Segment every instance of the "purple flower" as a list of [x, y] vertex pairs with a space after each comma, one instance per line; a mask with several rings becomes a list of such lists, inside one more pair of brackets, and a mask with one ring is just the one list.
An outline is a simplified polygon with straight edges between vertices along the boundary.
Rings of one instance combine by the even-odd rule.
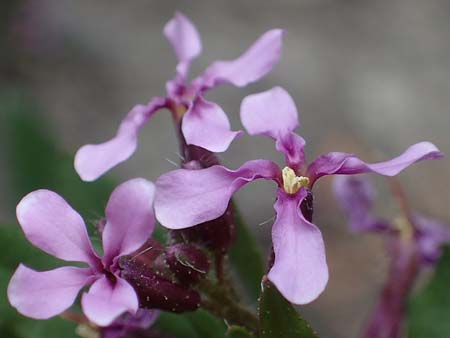
[[352, 177], [338, 176], [334, 179], [333, 186], [334, 193], [345, 214], [349, 220], [349, 226], [352, 231], [357, 232], [383, 232], [406, 241], [414, 246], [420, 257], [423, 264], [431, 264], [436, 262], [441, 255], [443, 245], [450, 242], [450, 229], [448, 225], [439, 220], [427, 217], [415, 211], [408, 212], [408, 214], [398, 218], [393, 222], [386, 221], [373, 215], [373, 211], [375, 199], [375, 190], [370, 180], [365, 177]]
[[[75, 158], [75, 169], [83, 180], [88, 181], [95, 180], [113, 167], [129, 158], [134, 152], [137, 146], [138, 134], [140, 130], [156, 111], [165, 108], [172, 110], [174, 114], [181, 114], [177, 118], [182, 118], [182, 131], [187, 143], [202, 147], [212, 152], [222, 152], [226, 150], [234, 138], [242, 133], [238, 131], [231, 131], [229, 122], [225, 113], [217, 104], [207, 101], [203, 96], [206, 91], [219, 85], [228, 83], [238, 87], [242, 87], [261, 78], [267, 74], [279, 60], [281, 55], [282, 38], [284, 31], [280, 29], [273, 29], [264, 34], [245, 52], [237, 59], [230, 61], [215, 61], [199, 76], [189, 83], [187, 77], [191, 62], [200, 54], [202, 47], [200, 37], [193, 23], [186, 17], [178, 11], [172, 20], [168, 22], [164, 29], [164, 34], [172, 46], [178, 59], [175, 78], [166, 84], [167, 97], [154, 97], [147, 105], [137, 105], [132, 109], [121, 123], [115, 137], [104, 143], [93, 145], [86, 145], [79, 149]], [[182, 112], [176, 112], [179, 106], [185, 107]]]
[[151, 327], [159, 316], [159, 311], [155, 310], [139, 309], [134, 316], [128, 313], [124, 314], [116, 319], [108, 326], [102, 329], [100, 338], [120, 338], [132, 336], [135, 332], [139, 333]]
[[118, 186], [113, 192], [106, 207], [106, 223], [102, 236], [104, 255], [100, 258], [93, 248], [84, 223], [80, 215], [59, 195], [49, 190], [37, 190], [24, 197], [17, 206], [17, 218], [26, 236], [31, 243], [47, 253], [66, 261], [86, 262], [89, 267], [79, 267], [67, 266], [47, 271], [39, 272], [20, 264], [8, 285], [8, 297], [11, 304], [23, 315], [37, 319], [46, 319], [62, 313], [73, 304], [79, 292], [84, 286], [92, 284], [90, 290], [84, 293], [81, 300], [82, 309], [88, 319], [100, 326], [107, 326], [117, 317], [125, 312], [135, 313], [138, 309], [138, 297], [130, 284], [121, 277], [118, 262], [119, 257], [133, 252], [143, 245], [153, 231], [155, 222], [152, 204], [154, 196], [154, 185], [145, 179], [137, 178], [128, 181]]
[[183, 229], [219, 217], [224, 213], [231, 197], [240, 188], [251, 181], [262, 178], [274, 180], [278, 186], [275, 205], [276, 217], [272, 230], [272, 236], [275, 258], [274, 264], [267, 275], [285, 297], [293, 303], [300, 304], [311, 302], [324, 290], [328, 279], [328, 273], [323, 240], [320, 230], [301, 212], [300, 207], [316, 180], [324, 175], [374, 172], [390, 176], [395, 175], [414, 162], [426, 159], [438, 158], [443, 156], [432, 143], [424, 142], [413, 145], [401, 155], [389, 161], [373, 164], [365, 163], [352, 154], [335, 152], [320, 156], [307, 167], [304, 152], [305, 140], [293, 132], [299, 125], [296, 106], [287, 92], [281, 88], [277, 87], [268, 91], [246, 97], [241, 104], [241, 121], [250, 135], [263, 134], [275, 140], [277, 150], [285, 154], [286, 166], [282, 169], [272, 161], [264, 160], [249, 161], [236, 170], [231, 170], [219, 165], [199, 170], [176, 170], [161, 176], [156, 183], [155, 211], [157, 219], [166, 227], [172, 229]]

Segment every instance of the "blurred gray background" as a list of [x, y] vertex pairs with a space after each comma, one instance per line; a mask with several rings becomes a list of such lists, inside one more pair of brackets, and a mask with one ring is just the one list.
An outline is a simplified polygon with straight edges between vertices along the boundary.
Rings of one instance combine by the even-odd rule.
[[[25, 3], [15, 24], [14, 33], [22, 46], [31, 56], [22, 61], [20, 68], [27, 76], [28, 85], [64, 149], [72, 155], [83, 144], [104, 141], [114, 134], [120, 120], [134, 104], [147, 102], [151, 97], [165, 94], [165, 82], [174, 75], [176, 61], [173, 52], [162, 34], [163, 27], [177, 9], [184, 12], [197, 26], [203, 40], [203, 53], [193, 66], [192, 75], [196, 74], [216, 59], [236, 58], [261, 34], [272, 27], [287, 28], [281, 63], [266, 78], [243, 89], [224, 86], [208, 93], [207, 98], [217, 102], [227, 112], [235, 129], [242, 128], [238, 119], [240, 102], [246, 95], [280, 85], [290, 92], [298, 106], [302, 125], [299, 132], [308, 142], [307, 153], [310, 160], [323, 152], [338, 150], [358, 153], [364, 160], [379, 161], [397, 155], [413, 143], [424, 140], [433, 141], [445, 154], [450, 154], [450, 2], [446, 0], [400, 0], [360, 1], [349, 0], [215, 1], [155, 1], [145, 0], [123, 1], [76, 1], [43, 0]], [[323, 337], [346, 338], [357, 337], [363, 323], [370, 311], [385, 274], [387, 261], [383, 249], [384, 241], [376, 236], [355, 236], [347, 232], [344, 220], [330, 194], [331, 179], [321, 180], [315, 191], [316, 208], [315, 222], [324, 233], [331, 276], [327, 290], [315, 303], [299, 308]], [[138, 151], [131, 159], [109, 173], [119, 180], [140, 176], [153, 180], [174, 166], [166, 159], [177, 161], [177, 145], [169, 112], [163, 110], [154, 117], [141, 134]], [[449, 220], [450, 160], [444, 160], [419, 164], [409, 169], [400, 176], [412, 204], [422, 212]], [[238, 203], [248, 223], [252, 225], [266, 251], [269, 246], [270, 223], [258, 226], [273, 216], [274, 185], [267, 182], [258, 182], [247, 186], [237, 194]], [[228, 152], [220, 156], [224, 164], [235, 168], [248, 159], [265, 158], [282, 161], [270, 140], [246, 136], [236, 141]], [[14, 210], [4, 203], [8, 198], [8, 177], [0, 174], [0, 219], [14, 219]], [[387, 216], [394, 216], [398, 210], [392, 199], [382, 198], [380, 211]], [[375, 179], [383, 197], [388, 190], [385, 180]]]

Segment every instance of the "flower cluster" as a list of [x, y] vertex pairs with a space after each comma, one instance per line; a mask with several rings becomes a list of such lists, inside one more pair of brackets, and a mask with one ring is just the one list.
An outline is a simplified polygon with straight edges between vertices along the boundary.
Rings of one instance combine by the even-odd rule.
[[349, 220], [349, 229], [354, 232], [368, 232], [382, 234], [387, 237], [390, 265], [388, 277], [364, 334], [364, 338], [399, 337], [403, 327], [408, 297], [420, 272], [426, 268], [434, 265], [441, 255], [443, 246], [450, 243], [450, 227], [442, 221], [425, 216], [411, 209], [400, 186], [396, 181], [391, 182], [400, 205], [401, 215], [396, 218], [392, 222], [376, 216], [373, 211], [376, 193], [370, 179], [363, 177], [338, 177], [334, 179], [334, 190], [335, 196]]
[[128, 159], [134, 152], [137, 146], [138, 132], [149, 120], [155, 112], [163, 108], [168, 108], [182, 120], [182, 132], [187, 143], [199, 146], [213, 152], [222, 152], [226, 150], [234, 138], [242, 133], [230, 130], [230, 124], [224, 111], [216, 104], [205, 99], [204, 94], [209, 90], [222, 84], [231, 84], [237, 87], [241, 87], [258, 80], [266, 75], [280, 59], [283, 31], [279, 29], [270, 30], [264, 34], [245, 52], [237, 59], [230, 61], [215, 61], [200, 75], [189, 83], [187, 80], [188, 72], [192, 61], [201, 53], [202, 46], [200, 37], [194, 25], [182, 13], [176, 13], [174, 18], [168, 22], [164, 29], [164, 34], [172, 46], [178, 59], [175, 78], [167, 82], [166, 87], [167, 93], [166, 97], [156, 97], [152, 99], [145, 105], [136, 105], [127, 115], [120, 125], [115, 137], [109, 141], [98, 145], [86, 145], [79, 150], [75, 158], [75, 168], [83, 180], [90, 181], [94, 180], [116, 165]]
[[295, 104], [287, 92], [281, 88], [277, 87], [268, 91], [246, 97], [241, 104], [241, 120], [248, 133], [252, 135], [263, 134], [275, 140], [277, 150], [285, 155], [286, 163], [283, 169], [270, 160], [250, 160], [236, 170], [231, 170], [219, 165], [200, 170], [192, 170], [180, 169], [163, 175], [156, 181], [157, 191], [155, 199], [155, 210], [157, 219], [165, 226], [172, 229], [186, 228], [218, 217], [223, 214], [232, 195], [240, 188], [251, 181], [262, 178], [273, 180], [277, 185], [275, 208], [276, 217], [272, 230], [272, 239], [275, 256], [274, 264], [267, 275], [284, 296], [293, 303], [300, 304], [311, 302], [324, 290], [328, 279], [328, 272], [322, 235], [306, 212], [301, 211], [301, 205], [306, 202], [314, 184], [321, 176], [337, 174], [357, 174], [371, 172], [392, 176], [415, 162], [427, 159], [438, 158], [442, 155], [433, 144], [426, 142], [417, 143], [409, 148], [401, 155], [389, 161], [371, 164], [364, 162], [352, 154], [336, 152], [321, 155], [306, 166], [304, 150], [305, 142], [302, 137], [294, 133], [299, 124]]
[[[280, 59], [283, 30], [275, 29], [266, 32], [236, 60], [214, 62], [200, 75], [191, 81], [187, 79], [191, 62], [200, 54], [202, 47], [197, 28], [182, 14], [177, 12], [164, 28], [164, 34], [172, 46], [178, 59], [175, 78], [166, 83], [166, 97], [154, 97], [145, 105], [135, 105], [121, 123], [115, 137], [105, 143], [83, 146], [75, 155], [75, 169], [83, 180], [92, 181], [131, 156], [136, 149], [139, 131], [156, 111], [165, 108], [172, 112], [183, 152], [192, 151], [179, 169], [163, 174], [154, 184], [142, 178], [133, 179], [118, 186], [112, 193], [105, 210], [105, 220], [98, 223], [103, 245], [102, 256], [92, 247], [83, 219], [62, 197], [48, 190], [34, 191], [22, 199], [17, 207], [17, 219], [29, 241], [38, 248], [62, 260], [86, 263], [86, 267], [63, 267], [40, 273], [20, 264], [7, 289], [10, 302], [21, 314], [38, 319], [45, 319], [62, 313], [70, 307], [83, 287], [92, 285], [81, 297], [82, 309], [89, 322], [101, 327], [108, 327], [111, 336], [128, 328], [148, 327], [157, 315], [142, 309], [158, 309], [175, 312], [193, 311], [202, 305], [233, 323], [245, 325], [252, 316], [240, 306], [234, 306], [234, 290], [224, 282], [223, 265], [228, 246], [220, 244], [223, 231], [232, 232], [234, 224], [231, 202], [234, 193], [249, 182], [259, 179], [271, 180], [276, 184], [274, 209], [276, 216], [272, 229], [273, 253], [266, 276], [287, 300], [295, 304], [306, 304], [317, 298], [325, 289], [329, 274], [326, 259], [324, 242], [320, 230], [313, 222], [313, 186], [321, 176], [372, 173], [393, 176], [417, 161], [441, 158], [442, 154], [432, 143], [422, 142], [412, 145], [401, 155], [385, 162], [367, 163], [350, 153], [334, 152], [321, 155], [308, 164], [304, 152], [306, 141], [295, 132], [300, 125], [296, 106], [290, 95], [281, 86], [243, 98], [240, 111], [242, 124], [248, 135], [264, 135], [274, 140], [276, 150], [284, 155], [285, 163], [281, 166], [267, 159], [250, 160], [234, 171], [220, 165], [216, 159], [204, 162], [204, 157], [225, 151], [233, 140], [242, 135], [243, 131], [232, 131], [226, 113], [215, 103], [207, 101], [204, 97], [206, 91], [225, 83], [241, 87], [258, 80], [267, 74]], [[397, 228], [370, 215], [372, 196], [363, 183], [354, 188], [352, 181], [338, 181], [337, 191], [354, 229], [393, 231]], [[414, 214], [414, 235], [424, 260], [434, 260], [438, 256], [443, 230], [421, 216]], [[169, 240], [163, 244], [151, 238], [156, 220], [171, 233]], [[227, 303], [227, 313], [213, 306]]]

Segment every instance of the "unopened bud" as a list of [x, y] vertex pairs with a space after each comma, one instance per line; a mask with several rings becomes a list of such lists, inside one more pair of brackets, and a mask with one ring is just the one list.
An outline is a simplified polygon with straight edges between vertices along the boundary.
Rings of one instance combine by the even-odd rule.
[[309, 190], [307, 190], [307, 195], [303, 200], [300, 206], [301, 211], [303, 215], [307, 221], [312, 222], [313, 214], [313, 195], [311, 191]]
[[204, 245], [209, 249], [217, 253], [222, 255], [226, 254], [233, 243], [235, 239], [235, 226], [230, 204], [224, 214], [218, 218], [186, 229], [173, 231], [172, 234], [176, 239], [179, 234], [183, 238], [191, 242], [199, 243]]
[[171, 281], [159, 275], [153, 271], [146, 265], [141, 262], [131, 259], [121, 259], [120, 264], [121, 270], [121, 277], [128, 281], [137, 294], [140, 303], [140, 307], [151, 309], [159, 309], [177, 313], [197, 310], [200, 305], [200, 296], [197, 292], [182, 285]]
[[197, 282], [202, 278], [205, 277], [209, 270], [209, 261], [205, 253], [193, 244], [181, 243], [180, 244], [176, 244], [166, 248], [166, 259], [169, 267], [179, 281], [185, 284], [191, 284]]

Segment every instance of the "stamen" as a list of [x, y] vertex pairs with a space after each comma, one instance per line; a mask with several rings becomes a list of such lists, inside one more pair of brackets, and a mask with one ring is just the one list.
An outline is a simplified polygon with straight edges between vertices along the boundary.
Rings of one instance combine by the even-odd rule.
[[399, 217], [395, 219], [393, 223], [394, 227], [399, 233], [401, 240], [408, 242], [412, 240], [414, 236], [414, 231], [413, 227], [407, 219], [403, 217]]
[[288, 167], [286, 167], [282, 170], [283, 182], [283, 187], [286, 192], [290, 194], [294, 194], [302, 187], [307, 187], [309, 184], [309, 178], [305, 176], [297, 176], [294, 171], [294, 170]]

